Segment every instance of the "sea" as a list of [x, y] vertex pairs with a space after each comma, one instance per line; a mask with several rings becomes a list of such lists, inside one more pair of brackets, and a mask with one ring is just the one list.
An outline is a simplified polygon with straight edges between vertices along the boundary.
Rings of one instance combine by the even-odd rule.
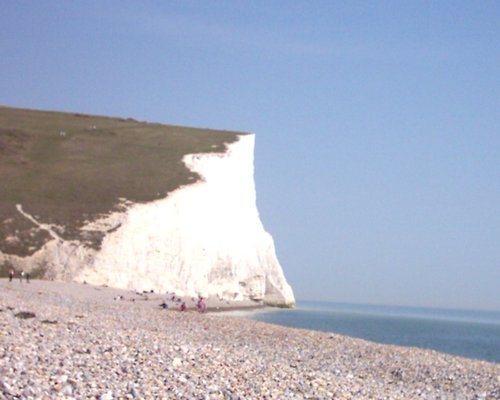
[[500, 363], [500, 312], [492, 311], [479, 311], [369, 305], [311, 301], [298, 301], [296, 309], [272, 309], [240, 314], [246, 318], [291, 327], [337, 333], [380, 343], [423, 348], [465, 357]]

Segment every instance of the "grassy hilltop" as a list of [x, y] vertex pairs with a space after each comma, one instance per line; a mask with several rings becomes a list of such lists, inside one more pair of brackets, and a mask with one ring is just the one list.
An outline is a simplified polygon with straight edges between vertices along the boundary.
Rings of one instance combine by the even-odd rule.
[[[21, 204], [24, 210], [42, 223], [54, 224], [59, 235], [66, 240], [78, 239], [90, 247], [98, 248], [103, 234], [96, 232], [83, 234], [79, 229], [86, 223], [118, 207], [120, 197], [135, 202], [146, 202], [165, 197], [167, 193], [196, 180], [198, 176], [187, 169], [181, 161], [184, 154], [225, 151], [226, 145], [237, 140], [237, 133], [140, 122], [133, 119], [115, 118], [77, 114], [0, 107], [0, 252], [24, 256], [32, 254], [51, 238], [48, 233], [40, 229], [16, 210], [16, 204]], [[4, 274], [7, 266], [0, 265], [0, 274]]]

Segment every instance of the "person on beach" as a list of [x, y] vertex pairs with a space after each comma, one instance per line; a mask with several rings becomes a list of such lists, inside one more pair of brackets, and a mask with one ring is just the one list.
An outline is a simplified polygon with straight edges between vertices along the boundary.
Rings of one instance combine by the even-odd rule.
[[206, 312], [206, 303], [204, 298], [200, 296], [199, 296], [197, 304], [197, 308], [198, 312], [202, 313]]
[[187, 307], [186, 308], [186, 303], [184, 302], [183, 301], [180, 307], [180, 311], [182, 312], [186, 311]]
[[20, 281], [22, 284], [23, 279], [25, 274], [24, 271], [21, 271], [20, 276]]
[[26, 282], [29, 283], [30, 283], [30, 274], [28, 271], [26, 274]]
[[14, 271], [12, 268], [9, 272], [9, 282], [12, 282], [14, 275]]

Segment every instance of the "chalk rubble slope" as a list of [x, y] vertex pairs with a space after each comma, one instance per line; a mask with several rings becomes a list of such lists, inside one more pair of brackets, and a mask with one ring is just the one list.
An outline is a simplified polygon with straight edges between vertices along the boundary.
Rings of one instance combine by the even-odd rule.
[[[136, 204], [124, 201], [122, 211], [112, 213], [81, 228], [90, 231], [100, 230], [106, 233], [99, 250], [92, 249], [75, 240], [69, 241], [60, 237], [50, 225], [39, 223], [38, 227], [49, 232], [53, 239], [30, 257], [10, 256], [8, 261], [17, 268], [28, 270], [41, 266], [46, 270], [46, 277], [58, 280], [75, 281], [126, 289], [171, 292], [184, 296], [216, 296], [229, 300], [252, 299], [270, 305], [288, 307], [293, 306], [295, 302], [292, 290], [286, 280], [276, 255], [272, 237], [264, 229], [258, 213], [253, 172], [254, 134], [239, 135], [239, 140], [229, 145], [226, 153], [198, 154], [186, 155], [183, 160], [188, 167], [202, 178], [197, 182], [177, 189], [165, 198], [148, 203]], [[18, 211], [37, 225], [36, 220], [22, 210], [22, 205], [18, 205]]]

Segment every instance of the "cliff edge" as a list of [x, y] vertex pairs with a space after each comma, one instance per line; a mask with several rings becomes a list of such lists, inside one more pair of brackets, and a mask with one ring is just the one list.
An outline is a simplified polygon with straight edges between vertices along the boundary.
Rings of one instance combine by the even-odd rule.
[[[220, 142], [203, 145], [200, 152], [186, 153], [190, 146], [186, 144], [182, 161], [184, 179], [173, 189], [166, 183], [156, 191], [158, 184], [149, 183], [155, 188], [154, 196], [139, 199], [126, 193], [128, 182], [139, 187], [148, 183], [135, 183], [136, 179], [146, 180], [156, 178], [168, 180], [161, 162], [152, 163], [147, 173], [123, 177], [121, 171], [104, 181], [113, 187], [120, 178], [124, 188], [117, 186], [112, 207], [92, 213], [85, 209], [86, 200], [94, 187], [97, 194], [110, 189], [86, 176], [77, 186], [82, 195], [82, 207], [74, 207], [79, 201], [73, 192], [73, 203], [58, 198], [62, 208], [71, 209], [62, 216], [61, 211], [51, 213], [50, 195], [42, 191], [38, 203], [31, 197], [17, 195], [15, 185], [7, 186], [6, 196], [12, 203], [4, 202], [1, 208], [3, 244], [0, 248], [0, 266], [37, 273], [44, 278], [88, 283], [135, 290], [153, 290], [158, 293], [171, 292], [184, 296], [216, 296], [229, 300], [251, 299], [275, 306], [294, 306], [294, 296], [276, 256], [272, 237], [264, 229], [257, 210], [253, 170], [254, 134], [226, 134], [217, 138]], [[179, 131], [179, 128], [141, 123], [129, 120], [109, 121], [100, 117], [87, 117], [93, 120], [83, 128], [60, 130], [51, 133], [50, 140], [61, 149], [53, 153], [44, 164], [49, 172], [58, 159], [67, 161], [68, 147], [71, 156], [82, 141], [97, 154], [109, 140], [123, 140], [113, 145], [128, 143], [128, 149], [143, 146], [150, 140], [161, 142], [165, 136], [172, 137], [172, 128], [181, 140], [194, 135], [201, 144], [199, 132]], [[27, 165], [33, 171], [31, 159], [40, 146], [40, 139], [46, 132], [14, 128], [12, 119], [1, 119], [0, 142], [8, 150], [11, 164]], [[69, 165], [60, 160], [59, 173], [71, 181], [71, 169], [76, 169], [80, 160], [73, 156]], [[122, 163], [134, 164], [142, 160], [135, 158], [123, 160], [124, 154], [113, 154]], [[131, 137], [137, 141], [133, 129], [143, 129], [142, 141], [130, 144]], [[109, 165], [107, 156], [102, 166], [103, 174], [117, 163]], [[25, 247], [23, 237], [38, 241]], [[48, 180], [41, 169], [37, 182]], [[29, 111], [36, 117], [42, 117], [41, 112]], [[11, 143], [23, 142], [20, 150]], [[93, 134], [97, 143], [87, 141]], [[57, 114], [61, 121], [69, 115]], [[127, 129], [130, 136], [122, 138]], [[208, 132], [211, 141], [215, 133]], [[121, 132], [117, 122], [123, 123]], [[86, 169], [87, 161], [80, 168]], [[191, 146], [196, 151], [201, 147]]]

